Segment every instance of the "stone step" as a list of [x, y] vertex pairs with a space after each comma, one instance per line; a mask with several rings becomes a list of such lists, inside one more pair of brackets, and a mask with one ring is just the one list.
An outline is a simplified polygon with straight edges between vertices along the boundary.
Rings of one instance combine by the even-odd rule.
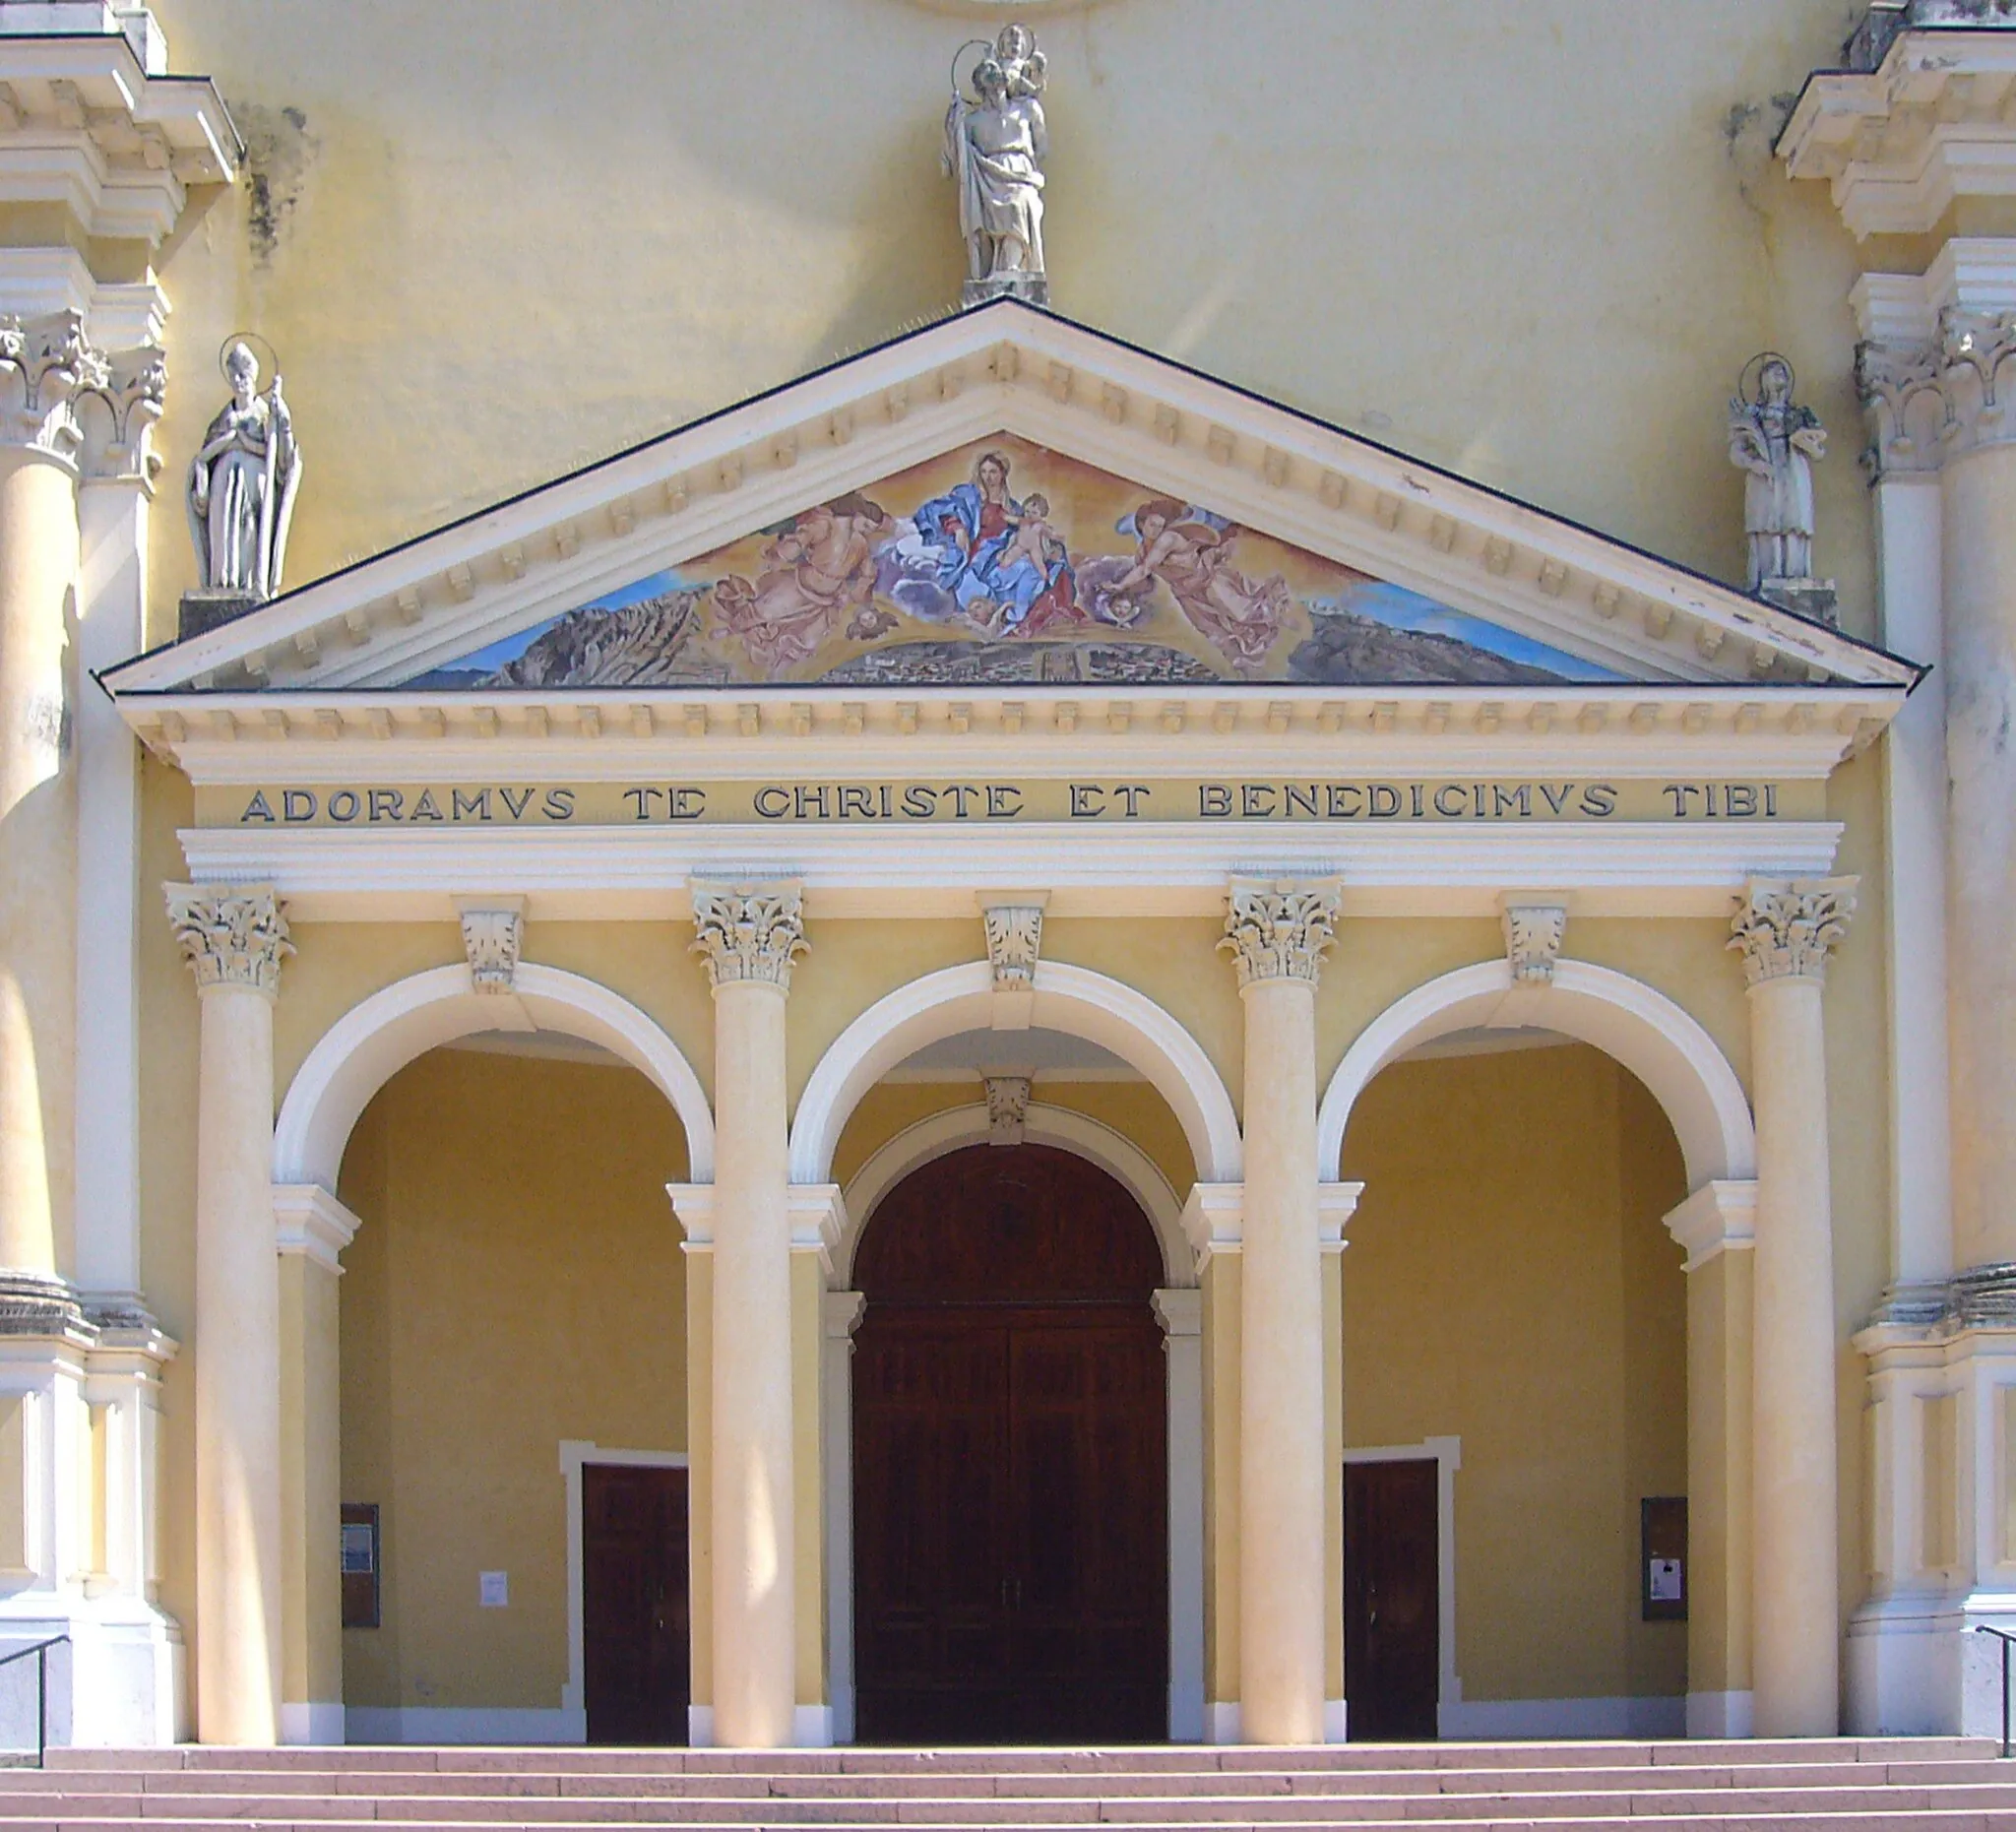
[[1214, 1771], [897, 1774], [661, 1774], [603, 1775], [343, 1771], [85, 1771], [62, 1777], [29, 1770], [0, 1772], [0, 1816], [20, 1818], [50, 1793], [93, 1801], [319, 1798], [360, 1801], [451, 1796], [482, 1800], [619, 1800], [643, 1798], [1072, 1798], [1086, 1796], [1254, 1796], [1322, 1795], [1327, 1797], [1693, 1793], [1716, 1789], [1890, 1788], [2016, 1785], [2016, 1763], [1958, 1761], [1943, 1763], [1876, 1764], [1840, 1763], [1698, 1768], [1640, 1766], [1600, 1769], [1409, 1769], [1329, 1771]]
[[[2016, 1810], [1892, 1809], [1825, 1815], [1802, 1810], [1786, 1813], [1707, 1813], [1660, 1819], [1660, 1832], [1798, 1832], [1818, 1824], [1833, 1832], [2016, 1832]], [[975, 1820], [934, 1819], [920, 1812], [895, 1822], [839, 1815], [814, 1821], [778, 1818], [760, 1821], [700, 1816], [663, 1821], [691, 1832], [746, 1832], [751, 1822], [775, 1825], [818, 1824], [824, 1832], [883, 1832], [893, 1822], [912, 1832], [970, 1832]], [[245, 1832], [247, 1820], [227, 1818], [174, 1820], [103, 1818], [65, 1815], [14, 1822], [17, 1832]], [[1536, 1820], [1522, 1813], [1501, 1819], [1465, 1821], [1470, 1832], [1515, 1832], [1542, 1823], [1547, 1832], [1644, 1832], [1643, 1821], [1627, 1814]], [[1273, 1832], [1280, 1822], [1254, 1818], [1202, 1821], [1187, 1813], [1159, 1819], [1128, 1820], [1130, 1832], [1181, 1832], [1207, 1822], [1218, 1832]], [[1330, 1832], [1392, 1832], [1395, 1821], [1342, 1815], [1306, 1822]], [[258, 1822], [264, 1832], [346, 1832], [354, 1822], [304, 1818]], [[472, 1821], [408, 1822], [403, 1832], [472, 1832]], [[580, 1822], [563, 1832], [604, 1832], [604, 1822]], [[512, 1832], [512, 1821], [485, 1821], [480, 1832]]]

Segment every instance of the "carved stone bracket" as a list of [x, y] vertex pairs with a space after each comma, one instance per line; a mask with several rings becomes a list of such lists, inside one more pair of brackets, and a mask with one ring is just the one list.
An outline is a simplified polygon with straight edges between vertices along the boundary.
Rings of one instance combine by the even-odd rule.
[[1516, 988], [1544, 988], [1552, 983], [1555, 963], [1563, 945], [1568, 912], [1564, 905], [1506, 902], [1500, 916], [1513, 981]]
[[997, 1030], [1028, 1029], [1033, 1021], [1034, 993], [1047, 892], [981, 893], [979, 900], [992, 978], [994, 1000], [992, 1027]]
[[984, 1078], [989, 1119], [989, 1144], [1002, 1147], [1017, 1146], [1024, 1142], [1033, 1086], [1032, 1078], [1025, 1075], [991, 1075]]
[[801, 887], [795, 882], [723, 883], [695, 880], [691, 890], [697, 933], [691, 949], [705, 958], [712, 987], [718, 990], [724, 983], [747, 981], [771, 984], [788, 993], [794, 958], [809, 947], [803, 935]]
[[1872, 439], [1863, 461], [1875, 477], [1936, 472], [1952, 457], [2016, 439], [2016, 313], [1991, 314], [1949, 307], [1941, 314], [1938, 338], [1923, 346], [1865, 342], [1857, 348], [1857, 379]]
[[1747, 980], [1752, 987], [1787, 978], [1824, 981], [1828, 953], [1844, 937], [1856, 908], [1857, 877], [1842, 877], [1822, 880], [1752, 880], [1733, 919], [1730, 949], [1742, 953]]
[[482, 905], [470, 904], [460, 911], [463, 941], [471, 970], [473, 989], [477, 994], [502, 995], [512, 993], [523, 941], [524, 920], [522, 900], [502, 900]]
[[1275, 979], [1319, 979], [1323, 954], [1333, 937], [1343, 888], [1337, 879], [1306, 881], [1234, 877], [1229, 883], [1226, 926], [1219, 948], [1232, 954], [1241, 989], [1255, 982]]
[[270, 996], [277, 995], [282, 958], [293, 951], [286, 920], [272, 885], [241, 886], [170, 884], [165, 887], [168, 916], [201, 992], [221, 986], [247, 987]]

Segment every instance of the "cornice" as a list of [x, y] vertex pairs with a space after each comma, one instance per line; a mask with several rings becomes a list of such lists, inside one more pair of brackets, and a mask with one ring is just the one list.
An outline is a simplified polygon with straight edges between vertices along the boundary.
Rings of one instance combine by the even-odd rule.
[[1095, 768], [1184, 774], [1369, 771], [1379, 773], [1548, 772], [1819, 777], [1875, 740], [1905, 701], [1904, 688], [1599, 687], [1524, 690], [1406, 686], [1342, 696], [1336, 689], [1228, 686], [1209, 690], [1104, 689], [981, 698], [955, 687], [852, 698], [854, 691], [784, 689], [553, 695], [301, 694], [123, 695], [117, 704], [132, 729], [156, 754], [202, 785], [480, 779], [500, 769], [557, 782], [601, 781], [620, 774], [739, 780], [985, 769], [1052, 779]]
[[1108, 825], [1061, 840], [1055, 826], [935, 825], [925, 846], [913, 831], [832, 826], [759, 829], [738, 824], [422, 832], [335, 829], [193, 828], [178, 835], [191, 874], [204, 880], [270, 883], [285, 900], [290, 921], [456, 920], [456, 898], [481, 886], [506, 886], [526, 899], [528, 920], [691, 920], [693, 879], [791, 878], [803, 885], [805, 919], [972, 917], [975, 891], [1045, 885], [1048, 916], [1223, 916], [1228, 879], [1260, 870], [1297, 878], [1342, 877], [1342, 916], [1496, 916], [1505, 886], [1541, 882], [1572, 895], [1577, 917], [1681, 916], [1726, 919], [1732, 902], [1760, 872], [1820, 879], [1832, 869], [1843, 828], [1829, 821], [1548, 822], [1441, 824], [1272, 823], [1254, 827], [1177, 822]]
[[1875, 234], [1927, 234], [1960, 199], [2016, 196], [2016, 33], [2004, 24], [1990, 27], [1911, 27], [1897, 35], [1873, 71], [1821, 71], [1810, 77], [1777, 145], [1794, 178], [1827, 180], [1844, 221], [1858, 240]]
[[228, 183], [236, 176], [243, 149], [224, 104], [208, 78], [150, 74], [126, 37], [118, 32], [24, 35], [0, 33], [0, 204], [57, 204], [67, 209], [87, 237], [142, 240], [158, 248], [181, 218], [190, 185]]
[[1655, 680], [1909, 682], [1913, 670], [1877, 650], [1539, 510], [1047, 313], [1005, 301], [925, 328], [295, 591], [235, 622], [123, 664], [105, 677], [112, 690], [382, 687], [850, 489], [994, 431], [1011, 432], [1157, 487], [1208, 502], [1255, 528], [1623, 672]]

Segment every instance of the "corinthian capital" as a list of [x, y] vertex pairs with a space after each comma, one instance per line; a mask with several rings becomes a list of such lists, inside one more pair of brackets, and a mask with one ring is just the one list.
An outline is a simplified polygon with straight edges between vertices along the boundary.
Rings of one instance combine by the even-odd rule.
[[220, 986], [247, 987], [272, 996], [277, 993], [282, 956], [293, 952], [288, 926], [272, 885], [204, 885], [170, 884], [165, 886], [168, 916], [201, 992]]
[[1824, 981], [1828, 953], [1845, 935], [1856, 907], [1857, 877], [1817, 880], [1751, 880], [1733, 920], [1730, 949], [1742, 953], [1747, 981], [1753, 987], [1778, 979], [1798, 979]]
[[1233, 878], [1228, 889], [1228, 911], [1220, 949], [1232, 953], [1241, 989], [1257, 981], [1282, 979], [1317, 981], [1323, 954], [1332, 938], [1341, 897], [1341, 884], [1335, 879], [1308, 881]]
[[767, 983], [788, 992], [794, 957], [809, 946], [803, 936], [801, 888], [796, 882], [714, 883], [696, 880], [691, 888], [697, 934], [691, 949], [705, 957], [712, 987], [742, 980]]
[[0, 314], [0, 444], [31, 448], [70, 459], [82, 440], [73, 410], [73, 399], [81, 389], [103, 387], [109, 378], [105, 362], [86, 342], [81, 314], [67, 310], [27, 318]]
[[1877, 477], [1938, 471], [1949, 457], [2016, 439], [2016, 313], [1994, 314], [1949, 308], [1941, 314], [1938, 336], [1924, 344], [1863, 343], [1857, 351], [1857, 380], [1872, 437], [1864, 461]]
[[101, 378], [78, 390], [76, 411], [83, 447], [83, 467], [88, 477], [152, 482], [161, 462], [151, 450], [151, 432], [163, 411], [166, 381], [165, 355], [159, 346], [146, 345], [109, 353], [104, 359]]

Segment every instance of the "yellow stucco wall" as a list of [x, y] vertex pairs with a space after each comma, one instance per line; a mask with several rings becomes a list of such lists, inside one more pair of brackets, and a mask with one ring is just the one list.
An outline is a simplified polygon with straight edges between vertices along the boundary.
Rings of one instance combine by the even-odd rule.
[[1686, 1493], [1686, 1313], [1682, 1256], [1661, 1220], [1685, 1192], [1676, 1142], [1649, 1093], [1603, 1054], [1576, 1046], [1400, 1062], [1369, 1085], [1346, 1141], [1345, 1173], [1366, 1184], [1344, 1258], [1344, 1437], [1348, 1449], [1414, 1445], [1432, 1435], [1461, 1438], [1461, 1469], [1455, 1480], [1457, 1668], [1466, 1700], [1678, 1695], [1687, 1688], [1686, 1626], [1639, 1620], [1639, 1499]]
[[[668, 1106], [643, 1077], [625, 1068], [442, 1050], [423, 1056], [389, 1083], [353, 1134], [341, 1193], [364, 1223], [346, 1257], [342, 1293], [344, 1499], [382, 1505], [385, 1628], [345, 1634], [345, 1697], [350, 1705], [556, 1707], [566, 1674], [564, 1494], [557, 1450], [561, 1439], [590, 1439], [606, 1448], [675, 1450], [685, 1448], [684, 1258], [663, 1184], [684, 1174], [684, 1144]], [[509, 1608], [478, 1608], [477, 1572], [509, 1571]]]

